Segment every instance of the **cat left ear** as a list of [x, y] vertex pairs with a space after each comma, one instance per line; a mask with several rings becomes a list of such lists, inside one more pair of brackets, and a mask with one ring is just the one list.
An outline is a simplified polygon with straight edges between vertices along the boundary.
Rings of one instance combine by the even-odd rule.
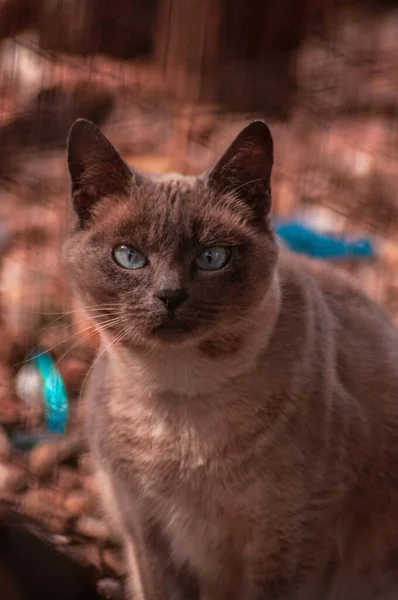
[[208, 183], [221, 193], [229, 192], [237, 195], [246, 201], [253, 209], [256, 215], [262, 218], [267, 215], [271, 207], [271, 187], [270, 182], [273, 163], [273, 140], [269, 129], [263, 121], [254, 121], [241, 131], [222, 156], [208, 176]]
[[74, 208], [82, 224], [88, 218], [94, 205], [105, 196], [114, 195], [120, 195], [128, 192], [135, 179], [131, 170], [97, 126], [87, 120], [79, 119], [73, 124], [69, 134], [67, 144], [68, 164], [72, 185], [72, 196]]

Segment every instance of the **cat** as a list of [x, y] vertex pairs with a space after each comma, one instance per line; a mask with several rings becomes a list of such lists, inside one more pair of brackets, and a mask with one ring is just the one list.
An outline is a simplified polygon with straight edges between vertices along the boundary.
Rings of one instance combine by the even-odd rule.
[[236, 138], [210, 171], [199, 177], [148, 174], [129, 167], [96, 126], [81, 119], [73, 125], [68, 138], [68, 158], [75, 222], [64, 248], [65, 263], [76, 294], [100, 329], [101, 346], [87, 385], [88, 433], [107, 512], [114, 528], [123, 541], [128, 569], [127, 596], [132, 600], [392, 600], [398, 597], [398, 333], [389, 318], [348, 279], [327, 266], [283, 251], [271, 225], [271, 175], [273, 164], [273, 140], [267, 125], [261, 121], [250, 123]]

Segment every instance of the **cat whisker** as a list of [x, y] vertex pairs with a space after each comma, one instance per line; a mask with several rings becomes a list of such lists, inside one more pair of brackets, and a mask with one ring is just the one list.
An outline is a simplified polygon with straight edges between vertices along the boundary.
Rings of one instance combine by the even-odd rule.
[[121, 308], [124, 304], [120, 303], [106, 304], [98, 304], [90, 306], [86, 306], [68, 311], [56, 312], [51, 312], [35, 311], [27, 308], [26, 311], [32, 314], [47, 316], [66, 316], [77, 313], [85, 312], [93, 310], [102, 309], [113, 308], [117, 307]]
[[[119, 316], [113, 318], [110, 320], [103, 323], [95, 323], [91, 324], [87, 327], [82, 330], [71, 335], [65, 339], [42, 352], [36, 355], [39, 357], [52, 351], [63, 344], [64, 344], [83, 334], [86, 331], [92, 329], [92, 335], [102, 329], [101, 327], [114, 325], [120, 318]], [[29, 358], [17, 363], [13, 366], [21, 366], [30, 362]], [[81, 343], [88, 337], [78, 342]], [[69, 352], [73, 347], [67, 350]]]
[[[73, 320], [69, 323], [64, 326], [68, 327], [72, 327], [80, 323], [99, 318], [108, 316], [112, 316], [111, 311], [116, 312], [112, 309], [108, 309], [108, 312], [103, 312], [99, 314], [95, 313], [93, 314], [89, 314], [84, 318], [76, 320]], [[41, 329], [42, 332], [52, 327], [64, 318], [65, 318], [65, 315], [62, 315], [52, 321]], [[102, 310], [107, 310], [106, 308]], [[66, 315], [69, 316], [71, 315]]]
[[95, 358], [87, 373], [86, 374], [81, 387], [81, 397], [84, 393], [84, 387], [89, 376], [96, 363], [105, 352], [121, 341], [134, 329], [135, 325], [133, 324], [124, 331], [120, 333], [106, 346], [102, 350]]
[[[99, 324], [94, 324], [86, 328], [83, 332], [93, 327], [95, 329], [81, 340], [79, 340], [75, 343], [57, 360], [61, 360], [82, 343], [97, 333], [104, 330], [108, 328], [122, 323], [124, 320], [117, 317], [113, 319], [104, 323]], [[78, 332], [81, 334], [82, 332]]]

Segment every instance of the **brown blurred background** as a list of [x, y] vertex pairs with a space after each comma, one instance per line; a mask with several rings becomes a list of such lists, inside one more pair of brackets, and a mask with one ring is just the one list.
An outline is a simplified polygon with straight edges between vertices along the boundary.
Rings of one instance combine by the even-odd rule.
[[[60, 260], [60, 248], [69, 221], [69, 187], [65, 159], [65, 139], [71, 123], [80, 116], [96, 122], [128, 161], [145, 170], [198, 173], [207, 168], [238, 131], [253, 117], [265, 118], [272, 130], [277, 148], [273, 185], [275, 217], [286, 218], [306, 211], [323, 229], [372, 236], [378, 253], [375, 259], [339, 262], [397, 319], [398, 315], [398, 251], [396, 231], [398, 223], [398, 69], [398, 1], [282, 0], [273, 3], [262, 0], [0, 0], [0, 435], [0, 501], [30, 517], [37, 517], [45, 531], [57, 537], [59, 546], [115, 585], [124, 569], [97, 508], [83, 437], [78, 435], [81, 412], [77, 403], [73, 403], [69, 435], [60, 439], [61, 448], [42, 444], [29, 453], [18, 452], [11, 442], [13, 433], [43, 431], [43, 413], [39, 398], [33, 408], [18, 394], [17, 377], [34, 347], [49, 351], [56, 361], [71, 399], [77, 397], [96, 350], [97, 336], [72, 299]], [[55, 507], [42, 515], [44, 504]]]

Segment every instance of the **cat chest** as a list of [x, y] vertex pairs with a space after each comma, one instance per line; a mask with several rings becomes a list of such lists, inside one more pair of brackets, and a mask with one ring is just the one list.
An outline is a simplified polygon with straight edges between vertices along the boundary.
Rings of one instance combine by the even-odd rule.
[[230, 489], [226, 482], [229, 476], [214, 449], [197, 437], [192, 429], [182, 430], [170, 436], [165, 434], [165, 429], [159, 424], [147, 430], [142, 429], [140, 436], [138, 428], [122, 450], [114, 448], [107, 450], [107, 443], [101, 445], [111, 462], [111, 468], [115, 473], [122, 468], [125, 494], [130, 495], [134, 505], [145, 520], [157, 523], [168, 542], [174, 559], [181, 563], [188, 562], [201, 571], [214, 570], [225, 548], [230, 552], [232, 543], [237, 544], [241, 552], [251, 524], [244, 510], [245, 499]]
[[194, 481], [198, 475], [204, 476], [205, 465], [215, 465], [220, 446], [225, 446], [226, 435], [218, 429], [215, 435], [211, 428], [211, 421], [203, 423], [201, 430], [189, 419], [163, 418], [137, 401], [131, 399], [131, 404], [125, 418], [118, 416], [112, 420], [108, 417], [102, 419], [101, 433], [98, 440], [98, 445], [114, 463], [122, 468], [128, 478], [135, 479], [140, 489], [145, 490], [146, 494], [150, 494], [164, 485], [172, 487], [178, 483]]
[[[263, 552], [265, 539], [274, 565], [283, 547], [283, 565], [287, 559], [286, 540], [291, 537], [285, 529], [290, 508], [282, 487], [277, 494], [274, 487], [268, 485], [270, 479], [276, 480], [264, 465], [263, 454], [234, 452], [234, 445], [229, 446], [221, 429], [219, 438], [201, 436], [191, 427], [170, 429], [160, 421], [137, 420], [133, 429], [131, 423], [103, 428], [97, 449], [120, 485], [119, 498], [123, 496], [126, 522], [132, 514], [137, 515], [142, 523], [154, 523], [167, 541], [174, 560], [182, 565], [189, 563], [193, 569], [209, 578], [216, 577], [220, 570], [230, 571], [230, 564], [243, 569], [251, 557]], [[215, 439], [224, 445], [217, 445]]]
[[161, 469], [155, 470], [153, 477], [144, 475], [140, 477], [141, 489], [139, 493], [138, 509], [149, 521], [157, 523], [169, 546], [172, 557], [177, 564], [190, 564], [195, 571], [212, 578], [217, 573], [219, 566], [232, 551], [234, 545], [237, 553], [242, 554], [251, 524], [244, 511], [240, 509], [240, 498], [226, 491], [218, 480], [208, 473], [209, 463], [202, 464], [203, 457], [196, 456], [176, 470], [170, 470], [166, 473]]

